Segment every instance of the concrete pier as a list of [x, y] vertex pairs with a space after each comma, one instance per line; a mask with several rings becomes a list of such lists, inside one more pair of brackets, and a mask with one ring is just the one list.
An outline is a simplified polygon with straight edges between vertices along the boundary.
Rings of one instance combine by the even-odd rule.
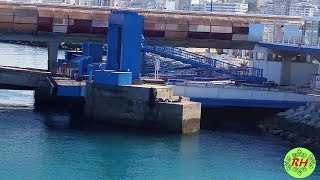
[[96, 84], [87, 81], [85, 101], [85, 113], [88, 118], [93, 119], [98, 122], [112, 123], [117, 124], [134, 127], [145, 128], [156, 131], [186, 133], [197, 132], [200, 128], [201, 104], [196, 102], [192, 102], [188, 100], [183, 100], [178, 103], [178, 97], [174, 97], [172, 88], [167, 86], [153, 85], [141, 85], [119, 86]]
[[38, 86], [39, 82], [46, 82], [49, 77], [51, 77], [50, 73], [45, 71], [37, 70], [33, 69], [21, 68], [10, 67], [0, 66], [0, 88], [3, 89], [25, 90], [35, 90]]
[[49, 71], [53, 74], [55, 74], [57, 70], [57, 59], [59, 47], [59, 43], [55, 41], [50, 41], [47, 43], [48, 53], [48, 71]]

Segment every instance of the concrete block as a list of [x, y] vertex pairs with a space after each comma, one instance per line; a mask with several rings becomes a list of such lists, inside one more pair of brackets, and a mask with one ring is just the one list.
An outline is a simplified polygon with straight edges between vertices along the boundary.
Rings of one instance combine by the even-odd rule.
[[200, 130], [201, 109], [201, 103], [196, 102], [192, 102], [188, 101], [190, 102], [185, 102], [181, 103], [183, 107], [182, 128], [182, 132], [185, 133], [196, 132]]
[[[170, 86], [154, 85], [145, 84], [143, 85], [132, 85], [128, 90], [128, 98], [130, 99], [134, 99], [144, 101], [153, 101], [157, 98], [168, 99], [172, 98], [173, 94], [173, 90]], [[153, 100], [152, 99], [152, 98], [156, 98]], [[152, 94], [155, 93], [154, 95]]]
[[168, 132], [185, 133], [195, 132], [199, 130], [200, 126], [201, 107], [200, 103], [185, 101], [177, 103], [167, 102], [151, 102], [150, 96], [151, 90], [157, 90], [158, 94], [155, 97], [161, 97], [165, 99], [168, 99], [172, 97], [172, 88], [167, 86], [147, 85], [113, 86], [115, 85], [98, 84], [87, 82], [86, 92], [85, 109], [86, 116], [100, 122], [111, 123], [134, 127], [146, 128], [151, 130]]
[[[167, 131], [185, 133], [189, 133], [196, 132], [200, 130], [201, 107], [201, 104], [196, 102], [171, 103], [165, 102], [161, 102], [163, 103], [157, 103], [156, 105], [156, 109], [150, 118], [152, 118], [161, 123]], [[153, 117], [157, 117], [156, 119]]]

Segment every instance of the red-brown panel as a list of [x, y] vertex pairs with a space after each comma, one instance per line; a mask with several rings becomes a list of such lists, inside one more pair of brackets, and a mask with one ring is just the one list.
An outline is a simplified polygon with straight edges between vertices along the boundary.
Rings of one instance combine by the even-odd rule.
[[16, 23], [20, 23], [25, 24], [23, 23], [28, 24], [36, 24], [37, 22], [37, 17], [27, 17], [15, 16], [14, 18], [14, 22]]
[[47, 32], [52, 32], [53, 30], [53, 25], [51, 24], [38, 24], [38, 31]]
[[92, 21], [90, 20], [78, 19], [74, 19], [74, 26], [91, 26], [92, 25]]
[[14, 13], [13, 8], [13, 7], [9, 8], [0, 8], [0, 14], [3, 15], [13, 15], [13, 11]]
[[91, 32], [91, 26], [68, 26], [68, 32], [71, 33], [86, 33], [90, 34]]
[[188, 34], [188, 38], [199, 39], [209, 39], [210, 35], [210, 33], [208, 32], [189, 32]]
[[87, 20], [91, 19], [91, 11], [85, 10], [81, 10], [81, 11], [73, 9], [69, 11], [69, 18], [76, 19], [84, 19], [82, 20], [87, 19]]
[[233, 34], [231, 33], [211, 33], [210, 35], [210, 39], [225, 40], [232, 40], [232, 38]]
[[13, 22], [13, 16], [11, 15], [0, 15], [0, 22], [11, 22], [9, 23]]
[[144, 36], [151, 37], [164, 37], [165, 33], [165, 31], [155, 31], [145, 30], [144, 32]]
[[92, 26], [95, 27], [108, 27], [108, 21], [102, 20], [92, 20]]
[[107, 34], [107, 28], [105, 27], [92, 27], [92, 34]]
[[14, 31], [30, 32], [36, 32], [37, 30], [37, 25], [33, 24], [14, 24]]
[[69, 10], [67, 9], [63, 9], [55, 8], [54, 11], [54, 18], [62, 18], [62, 19], [70, 17], [69, 16]]
[[38, 12], [37, 8], [31, 8], [29, 9], [25, 7], [21, 7], [17, 6], [16, 7], [14, 11], [15, 16], [19, 16], [32, 17], [36, 17], [38, 16]]
[[53, 17], [54, 15], [53, 8], [49, 8], [39, 7], [38, 9], [39, 17]]
[[166, 24], [188, 24], [188, 20], [187, 16], [176, 15], [174, 16], [167, 16], [166, 20]]
[[232, 32], [235, 34], [248, 34], [249, 32], [249, 27], [239, 27], [233, 26], [232, 28]]
[[232, 40], [235, 41], [248, 41], [248, 35], [246, 34], [233, 34]]
[[166, 19], [165, 16], [161, 15], [162, 16], [157, 15], [159, 16], [151, 15], [147, 15], [149, 16], [145, 16], [145, 18], [144, 22], [147, 23], [155, 23], [164, 24], [166, 23]]
[[68, 18], [53, 18], [53, 23], [56, 25], [68, 25], [69, 21], [68, 23]]
[[110, 11], [92, 11], [92, 19], [95, 20], [102, 20], [107, 21], [110, 13]]
[[187, 38], [188, 34], [188, 32], [171, 31], [170, 31], [165, 31], [165, 38], [170, 38], [179, 39], [183, 39]]
[[49, 24], [53, 24], [53, 18], [51, 17], [39, 17], [38, 20], [38, 24], [42, 24], [46, 25]]
[[12, 23], [0, 23], [0, 31], [13, 31], [14, 28], [14, 24]]

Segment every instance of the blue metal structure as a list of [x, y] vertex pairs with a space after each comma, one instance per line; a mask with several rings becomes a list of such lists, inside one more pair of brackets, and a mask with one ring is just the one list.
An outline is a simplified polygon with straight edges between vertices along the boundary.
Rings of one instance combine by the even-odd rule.
[[128, 71], [132, 72], [132, 79], [134, 80], [140, 78], [140, 63], [141, 41], [142, 43], [141, 35], [143, 34], [143, 30], [144, 24], [143, 17], [136, 12], [126, 11], [114, 11], [109, 15], [108, 26], [108, 54], [107, 69], [118, 71], [126, 72]]
[[91, 56], [93, 58], [93, 62], [95, 63], [102, 62], [103, 50], [103, 44], [90, 43], [86, 42], [87, 43], [83, 43], [82, 48], [82, 55], [87, 56]]
[[[163, 45], [153, 41], [148, 40], [144, 40], [142, 44], [143, 58], [145, 58], [145, 53], [149, 52], [158, 55], [188, 64], [203, 69], [203, 70], [214, 71], [218, 73], [230, 75], [233, 78], [237, 80], [244, 80], [248, 82], [255, 83], [261, 83], [267, 80], [263, 76], [263, 70], [258, 68], [250, 67], [239, 67], [233, 64], [228, 63], [197, 54], [183, 50], [179, 48], [168, 46]], [[143, 68], [146, 64], [146, 60], [142, 60], [143, 64]], [[142, 69], [145, 70], [145, 68]]]

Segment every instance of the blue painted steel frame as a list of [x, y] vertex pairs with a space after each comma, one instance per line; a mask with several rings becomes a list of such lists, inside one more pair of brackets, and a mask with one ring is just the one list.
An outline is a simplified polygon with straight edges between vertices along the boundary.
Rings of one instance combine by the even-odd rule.
[[141, 43], [141, 35], [143, 34], [144, 22], [143, 17], [136, 12], [126, 11], [114, 11], [109, 15], [108, 36], [108, 56], [107, 69], [119, 71], [128, 71], [132, 72], [132, 80], [139, 79], [140, 75]]
[[[261, 83], [267, 80], [267, 79], [263, 77], [263, 69], [252, 67], [239, 67], [233, 64], [228, 63], [214, 59], [194, 53], [183, 50], [179, 48], [169, 46], [165, 46], [161, 44], [152, 41], [144, 40], [142, 46], [143, 53], [148, 52], [179, 61], [188, 64], [190, 64], [194, 66], [203, 68], [205, 70], [213, 70], [219, 73], [224, 73], [230, 75], [234, 78], [238, 80], [245, 80], [252, 83]], [[143, 62], [143, 67], [145, 64]], [[145, 58], [145, 56], [142, 57]]]

